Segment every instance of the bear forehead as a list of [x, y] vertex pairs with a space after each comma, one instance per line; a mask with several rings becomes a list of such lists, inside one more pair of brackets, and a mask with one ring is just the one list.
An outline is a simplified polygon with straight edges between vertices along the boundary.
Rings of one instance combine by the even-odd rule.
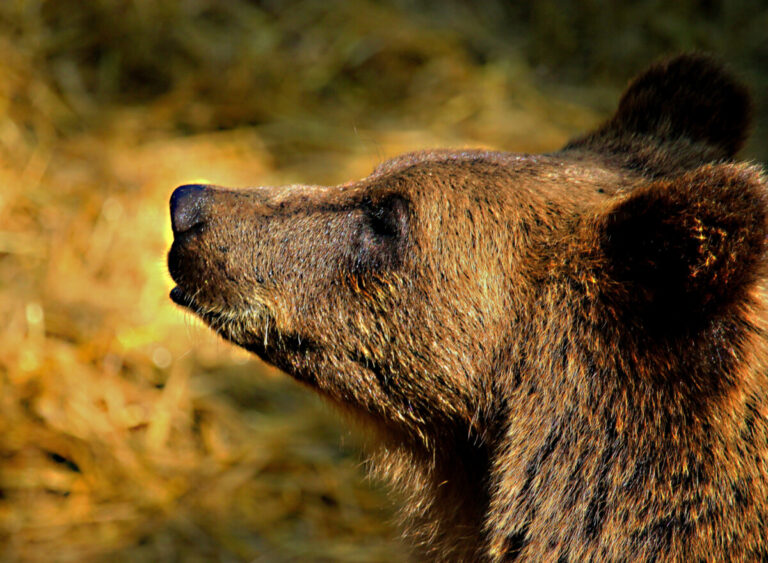
[[595, 189], [601, 193], [611, 195], [628, 188], [634, 187], [643, 179], [639, 174], [613, 163], [610, 159], [577, 153], [567, 154], [532, 154], [479, 150], [432, 150], [407, 153], [389, 160], [378, 166], [370, 176], [360, 181], [349, 182], [339, 187], [358, 187], [377, 186], [395, 178], [406, 177], [413, 182], [405, 183], [406, 188], [419, 186], [438, 179], [442, 188], [451, 187], [451, 179], [462, 180], [478, 175], [487, 182], [473, 182], [477, 187], [498, 188], [514, 188], [524, 187], [534, 191], [562, 191], [565, 195], [581, 188]]
[[364, 198], [395, 192], [407, 197], [417, 206], [422, 193], [432, 203], [445, 200], [435, 200], [430, 194], [437, 191], [450, 200], [452, 192], [466, 195], [472, 192], [485, 195], [494, 194], [492, 198], [478, 200], [487, 205], [504, 202], [514, 205], [529, 203], [528, 196], [554, 203], [561, 202], [570, 208], [579, 203], [588, 204], [636, 187], [642, 180], [641, 176], [606, 159], [580, 153], [541, 155], [480, 150], [430, 150], [403, 154], [381, 164], [367, 177], [332, 186], [295, 184], [291, 185], [253, 188], [270, 206], [301, 208], [307, 211], [333, 210], [328, 205], [353, 203]]

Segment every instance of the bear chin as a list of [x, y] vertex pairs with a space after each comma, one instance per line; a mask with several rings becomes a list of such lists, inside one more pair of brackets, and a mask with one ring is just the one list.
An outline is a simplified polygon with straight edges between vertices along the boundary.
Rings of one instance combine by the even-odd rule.
[[[301, 340], [287, 338], [273, 329], [275, 325], [273, 317], [266, 307], [260, 306], [253, 306], [242, 312], [216, 309], [197, 302], [194, 298], [180, 286], [175, 286], [170, 293], [170, 297], [173, 302], [188, 310], [201, 320], [224, 339], [251, 352], [256, 354], [264, 360], [274, 364], [274, 360], [268, 352], [270, 341], [286, 344], [293, 340]], [[282, 349], [288, 348], [284, 345]]]

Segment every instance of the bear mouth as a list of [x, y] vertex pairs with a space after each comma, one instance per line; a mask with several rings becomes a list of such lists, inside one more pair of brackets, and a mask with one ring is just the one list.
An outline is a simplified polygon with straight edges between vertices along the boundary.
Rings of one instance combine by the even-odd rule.
[[180, 286], [175, 286], [171, 291], [169, 295], [170, 299], [176, 304], [188, 309], [192, 310], [196, 309], [194, 301]]

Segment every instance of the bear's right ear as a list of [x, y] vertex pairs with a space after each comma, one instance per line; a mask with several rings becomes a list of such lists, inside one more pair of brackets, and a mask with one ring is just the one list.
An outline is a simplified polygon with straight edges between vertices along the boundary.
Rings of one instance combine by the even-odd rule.
[[691, 169], [704, 163], [732, 158], [742, 147], [748, 135], [751, 121], [752, 105], [748, 90], [722, 65], [710, 57], [700, 54], [685, 54], [653, 65], [634, 79], [624, 92], [615, 115], [593, 132], [571, 141], [563, 150], [584, 150], [618, 157], [625, 166], [655, 177]]
[[671, 180], [657, 180], [636, 189], [618, 201], [613, 202], [597, 215], [598, 277], [604, 281], [597, 285], [604, 301], [618, 315], [628, 315], [638, 320], [674, 330], [679, 321], [686, 326], [697, 317], [712, 315], [735, 303], [741, 303], [756, 280], [764, 274], [768, 228], [768, 187], [759, 167], [742, 164], [707, 165]]

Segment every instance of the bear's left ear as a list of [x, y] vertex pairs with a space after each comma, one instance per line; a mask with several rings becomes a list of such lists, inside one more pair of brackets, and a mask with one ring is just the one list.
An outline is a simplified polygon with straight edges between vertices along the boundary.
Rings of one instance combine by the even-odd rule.
[[752, 109], [751, 97], [745, 86], [724, 66], [706, 55], [693, 53], [681, 55], [652, 65], [632, 81], [622, 96], [615, 114], [596, 130], [569, 142], [562, 150], [594, 152], [615, 159], [623, 166], [639, 172], [648, 177], [662, 177], [693, 169], [707, 162], [715, 162], [733, 158], [743, 145], [750, 129]]
[[768, 220], [768, 186], [758, 167], [741, 164], [705, 165], [676, 178], [655, 181], [636, 189], [598, 214], [597, 225], [600, 262], [608, 279], [600, 285], [603, 297], [620, 311], [665, 324], [689, 320], [694, 316], [708, 316], [744, 298], [757, 279], [764, 274]]

